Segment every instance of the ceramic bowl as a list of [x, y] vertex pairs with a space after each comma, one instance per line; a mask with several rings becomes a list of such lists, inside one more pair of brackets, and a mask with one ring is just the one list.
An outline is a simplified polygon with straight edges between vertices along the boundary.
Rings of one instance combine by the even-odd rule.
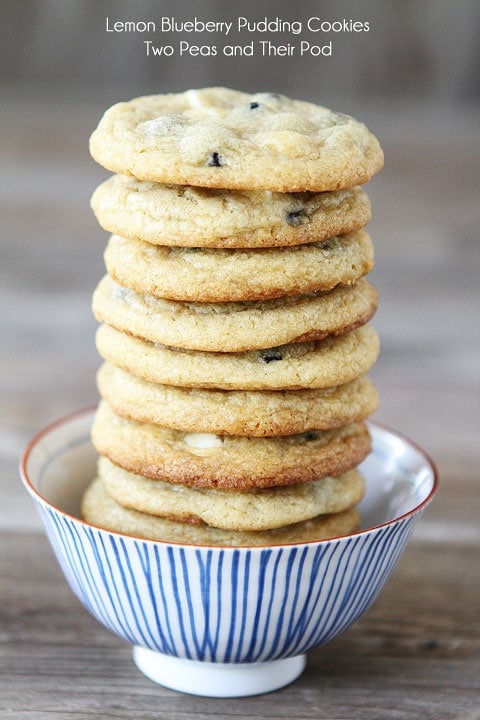
[[365, 526], [353, 535], [316, 542], [267, 547], [206, 547], [145, 540], [92, 526], [79, 519], [80, 498], [95, 473], [96, 454], [88, 438], [94, 411], [88, 409], [61, 420], [42, 431], [25, 450], [21, 466], [22, 478], [42, 517], [50, 543], [72, 591], [99, 622], [134, 646], [134, 662], [148, 677], [168, 687], [193, 694], [222, 697], [251, 695], [271, 691], [292, 682], [304, 670], [306, 653], [326, 643], [346, 629], [369, 607], [383, 586], [403, 550], [414, 525], [437, 490], [436, 468], [422, 450], [401, 435], [371, 422], [373, 451], [361, 466], [367, 489], [360, 508]]

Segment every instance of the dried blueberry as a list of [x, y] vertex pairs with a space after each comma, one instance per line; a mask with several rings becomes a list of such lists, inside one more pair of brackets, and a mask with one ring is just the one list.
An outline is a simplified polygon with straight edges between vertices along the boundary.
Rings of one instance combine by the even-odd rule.
[[292, 211], [287, 213], [286, 219], [287, 223], [291, 226], [297, 226], [304, 223], [305, 214], [303, 210]]
[[283, 355], [280, 351], [272, 350], [267, 350], [259, 353], [259, 357], [261, 361], [267, 364], [271, 362], [277, 361], [281, 361], [283, 359]]
[[319, 243], [318, 245], [321, 250], [332, 253], [342, 251], [342, 245], [341, 241], [339, 237], [333, 237]]
[[214, 152], [209, 156], [208, 166], [216, 167], [220, 167], [223, 165], [220, 154], [218, 152]]

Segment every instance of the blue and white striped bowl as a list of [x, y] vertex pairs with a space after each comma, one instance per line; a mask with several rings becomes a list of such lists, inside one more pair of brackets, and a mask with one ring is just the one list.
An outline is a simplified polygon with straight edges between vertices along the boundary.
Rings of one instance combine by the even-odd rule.
[[279, 688], [295, 679], [303, 670], [307, 652], [329, 641], [351, 625], [372, 604], [403, 550], [414, 525], [433, 496], [438, 484], [435, 467], [422, 450], [396, 433], [371, 423], [373, 451], [360, 468], [366, 481], [367, 491], [361, 507], [365, 528], [349, 536], [317, 542], [268, 547], [206, 547], [144, 540], [94, 527], [79, 519], [80, 498], [95, 473], [96, 457], [89, 436], [94, 411], [88, 409], [62, 420], [42, 431], [27, 447], [20, 466], [24, 483], [37, 505], [55, 555], [74, 593], [98, 621], [133, 645], [136, 665], [152, 679], [174, 689], [195, 694], [226, 697], [257, 694]]

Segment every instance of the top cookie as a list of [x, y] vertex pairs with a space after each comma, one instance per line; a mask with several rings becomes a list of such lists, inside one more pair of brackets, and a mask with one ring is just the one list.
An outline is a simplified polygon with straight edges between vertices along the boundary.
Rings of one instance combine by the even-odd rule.
[[94, 159], [109, 170], [149, 181], [221, 188], [267, 190], [282, 192], [315, 191], [330, 191], [366, 183], [383, 165], [383, 153], [377, 140], [363, 124], [350, 117], [311, 103], [295, 100], [273, 93], [247, 93], [216, 87], [162, 95], [147, 96], [114, 105], [104, 115], [90, 139], [90, 150]]

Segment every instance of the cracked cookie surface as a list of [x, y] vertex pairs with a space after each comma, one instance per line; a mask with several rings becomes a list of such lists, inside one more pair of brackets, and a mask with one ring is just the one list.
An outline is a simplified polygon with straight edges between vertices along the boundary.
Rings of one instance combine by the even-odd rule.
[[118, 415], [141, 422], [152, 423], [187, 432], [238, 435], [257, 437], [288, 435], [314, 430], [325, 430], [340, 427], [349, 423], [365, 419], [378, 408], [378, 394], [371, 382], [364, 376], [344, 385], [322, 389], [259, 391], [190, 389], [147, 382], [106, 362], [97, 372], [97, 383], [100, 394]]
[[115, 282], [136, 292], [163, 298], [183, 301], [218, 302], [267, 299], [288, 295], [330, 290], [337, 285], [351, 285], [371, 270], [374, 264], [373, 246], [369, 235], [363, 229], [346, 235], [330, 238], [326, 241], [286, 248], [244, 249], [175, 248], [159, 246], [114, 235], [110, 239], [104, 255], [107, 272]]
[[105, 457], [100, 457], [98, 464], [98, 475], [104, 482], [107, 492], [116, 502], [125, 507], [159, 517], [222, 528], [226, 530], [247, 531], [269, 530], [308, 520], [320, 515], [342, 512], [355, 506], [364, 495], [364, 482], [359, 472], [352, 470], [336, 478], [328, 477], [321, 480], [274, 488], [241, 492], [179, 486], [168, 482], [153, 480], [126, 471], [112, 463]]
[[97, 478], [87, 489], [82, 502], [82, 515], [85, 521], [106, 529], [151, 540], [180, 543], [188, 545], [223, 546], [271, 546], [292, 543], [312, 542], [345, 535], [359, 529], [361, 521], [358, 511], [354, 509], [328, 515], [324, 515], [305, 521], [273, 530], [255, 531], [231, 531], [213, 527], [169, 520], [123, 507], [109, 496], [101, 479]]
[[365, 183], [383, 166], [383, 153], [377, 140], [360, 121], [312, 103], [293, 99], [273, 93], [250, 94], [219, 87], [214, 87], [169, 94], [141, 97], [115, 105], [107, 110], [90, 139], [90, 151], [95, 160], [109, 170], [143, 180], [206, 187], [271, 190], [281, 192], [304, 191], [328, 191], [351, 187]]
[[111, 233], [160, 245], [190, 247], [212, 247], [225, 248], [291, 246], [317, 241], [353, 231], [366, 225], [372, 216], [370, 202], [365, 192], [359, 187], [323, 193], [282, 193], [266, 191], [230, 190], [154, 183], [120, 175], [114, 175], [98, 187], [92, 196], [91, 205], [101, 226]]
[[229, 390], [266, 390], [316, 388], [325, 388], [346, 383], [368, 372], [374, 364], [379, 354], [379, 338], [373, 327], [368, 324], [341, 336], [330, 336], [322, 340], [238, 353], [209, 352], [185, 350], [143, 340], [103, 323], [97, 330], [96, 343], [100, 355], [111, 363], [151, 382], [176, 386], [213, 388]]
[[363, 278], [351, 286], [338, 286], [329, 292], [290, 296], [261, 301], [211, 303], [179, 302], [136, 293], [132, 290], [118, 285], [107, 274], [100, 282], [94, 293], [92, 307], [97, 320], [144, 339], [170, 346], [206, 351], [236, 352], [324, 338], [330, 335], [340, 335], [364, 324], [374, 315], [377, 305], [377, 291]]
[[293, 484], [341, 474], [356, 467], [370, 451], [370, 436], [364, 423], [353, 423], [335, 430], [315, 431], [280, 437], [263, 437], [223, 436], [205, 433], [186, 433], [151, 423], [141, 423], [121, 417], [112, 411], [106, 400], [99, 403], [92, 430], [92, 441], [98, 453], [106, 456], [114, 463], [133, 473], [156, 479], [193, 486], [243, 490]]

